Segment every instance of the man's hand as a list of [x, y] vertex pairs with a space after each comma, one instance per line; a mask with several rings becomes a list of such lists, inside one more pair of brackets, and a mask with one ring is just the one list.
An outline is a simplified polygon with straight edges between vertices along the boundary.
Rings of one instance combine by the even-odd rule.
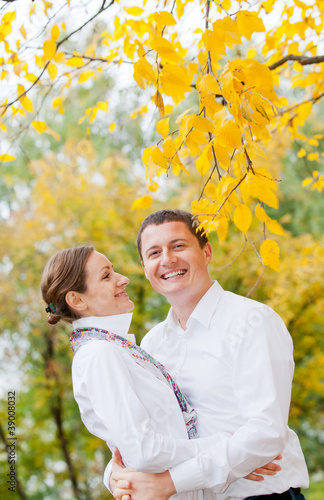
[[[256, 469], [251, 473], [244, 478], [255, 481], [263, 481], [265, 475], [275, 475], [276, 473], [277, 472], [281, 470], [281, 466], [272, 462], [269, 463], [261, 467]], [[278, 460], [282, 459], [282, 455], [278, 455], [274, 460]]]
[[[135, 471], [130, 467], [126, 468], [123, 462], [122, 457], [118, 449], [116, 448], [113, 454], [112, 461], [112, 473], [110, 477], [109, 482], [110, 488], [114, 495], [117, 485], [117, 481], [113, 479], [114, 472], [115, 474], [125, 472], [127, 473]], [[120, 498], [122, 499], [120, 500], [131, 500], [131, 497], [127, 494], [123, 494]], [[124, 481], [124, 487], [129, 489], [132, 485], [128, 481]]]
[[176, 492], [172, 479], [168, 471], [161, 473], [154, 473], [128, 472], [126, 468], [119, 472], [113, 472], [111, 477], [117, 484], [113, 494], [116, 499], [127, 500], [131, 499], [134, 500], [166, 500]]

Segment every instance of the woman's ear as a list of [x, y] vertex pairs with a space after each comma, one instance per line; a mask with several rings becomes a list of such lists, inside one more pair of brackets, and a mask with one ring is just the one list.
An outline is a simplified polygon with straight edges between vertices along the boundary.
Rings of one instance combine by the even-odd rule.
[[66, 302], [69, 306], [69, 307], [78, 312], [79, 312], [83, 311], [87, 309], [87, 305], [80, 294], [78, 292], [72, 291], [68, 291], [65, 297]]

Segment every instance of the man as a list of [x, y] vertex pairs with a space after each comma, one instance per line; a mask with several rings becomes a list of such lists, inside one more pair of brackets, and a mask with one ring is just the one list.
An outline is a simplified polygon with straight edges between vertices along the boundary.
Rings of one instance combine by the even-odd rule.
[[[217, 281], [213, 282], [209, 276], [208, 265], [212, 257], [212, 248], [204, 234], [196, 231], [196, 223], [191, 214], [177, 210], [163, 210], [152, 214], [142, 223], [137, 241], [144, 271], [154, 290], [166, 297], [172, 306], [166, 320], [154, 327], [144, 338], [141, 346], [159, 360], [173, 376], [198, 414], [198, 433], [201, 438], [221, 432], [218, 449], [209, 449], [195, 458], [177, 465], [165, 473], [152, 475], [116, 470], [111, 477], [119, 482], [114, 496], [131, 493], [133, 500], [168, 499], [172, 494], [206, 488], [206, 498], [219, 500], [260, 498], [268, 499], [304, 499], [299, 489], [308, 487], [307, 469], [297, 436], [287, 425], [294, 365], [291, 338], [282, 320], [271, 308], [260, 303], [223, 290]], [[275, 477], [266, 476], [263, 481], [255, 482], [244, 479], [250, 472], [275, 459], [280, 454], [282, 455], [281, 470]]]

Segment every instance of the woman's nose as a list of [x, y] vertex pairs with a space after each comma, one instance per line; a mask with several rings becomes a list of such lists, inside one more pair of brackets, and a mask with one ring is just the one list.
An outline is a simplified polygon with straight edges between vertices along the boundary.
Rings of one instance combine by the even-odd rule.
[[130, 280], [129, 278], [125, 276], [118, 273], [115, 274], [117, 274], [117, 278], [116, 281], [118, 286], [125, 286], [129, 284]]

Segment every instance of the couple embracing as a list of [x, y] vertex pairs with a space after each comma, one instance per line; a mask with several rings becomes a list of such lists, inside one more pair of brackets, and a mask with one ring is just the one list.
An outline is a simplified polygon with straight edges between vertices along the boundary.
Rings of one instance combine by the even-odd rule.
[[292, 340], [281, 318], [268, 306], [224, 290], [209, 274], [208, 265], [212, 257], [212, 247], [192, 215], [182, 210], [161, 210], [150, 215], [142, 222], [137, 239], [137, 245], [145, 274], [155, 291], [165, 296], [171, 305], [167, 318], [148, 332], [139, 347], [129, 332], [133, 304], [125, 289], [130, 280], [116, 271], [109, 259], [90, 246], [81, 246], [64, 250], [54, 255], [44, 269], [41, 286], [49, 323], [56, 324], [60, 319], [72, 323], [71, 346], [74, 353], [72, 368], [73, 391], [84, 423], [90, 432], [105, 441], [114, 454], [114, 460], [107, 466], [104, 482], [116, 498], [139, 500], [166, 500], [171, 497], [180, 500], [273, 500], [277, 499], [304, 500], [300, 488], [308, 488], [308, 473], [297, 435], [288, 426], [288, 420], [294, 364]]

